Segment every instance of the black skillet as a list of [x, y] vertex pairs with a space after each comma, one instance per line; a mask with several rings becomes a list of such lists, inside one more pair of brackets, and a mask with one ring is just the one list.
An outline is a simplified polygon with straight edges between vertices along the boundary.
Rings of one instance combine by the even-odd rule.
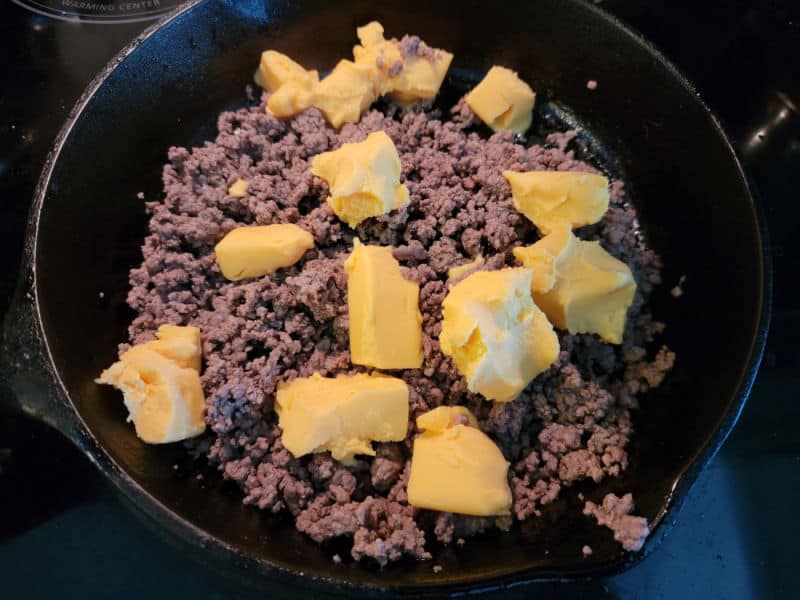
[[[495, 4], [466, 0], [431, 2], [308, 1], [198, 1], [138, 38], [99, 75], [79, 101], [56, 142], [40, 181], [30, 219], [22, 283], [5, 326], [5, 378], [18, 407], [56, 427], [75, 443], [150, 523], [216, 569], [258, 583], [279, 580], [350, 592], [456, 592], [551, 578], [571, 579], [618, 572], [653, 550], [674, 519], [686, 492], [730, 432], [744, 404], [760, 360], [768, 323], [769, 277], [763, 226], [738, 160], [719, 125], [691, 86], [653, 47], [600, 10], [578, 0], [542, 0]], [[652, 300], [657, 316], [669, 324], [663, 340], [678, 353], [677, 364], [664, 386], [641, 401], [629, 469], [619, 479], [577, 488], [596, 500], [608, 491], [630, 491], [655, 532], [640, 555], [623, 554], [608, 532], [581, 515], [575, 492], [569, 492], [542, 515], [505, 534], [491, 533], [470, 540], [463, 549], [435, 549], [433, 563], [406, 561], [381, 569], [354, 564], [333, 565], [330, 554], [295, 531], [288, 521], [241, 506], [240, 495], [211, 472], [200, 482], [180, 445], [149, 447], [136, 439], [117, 394], [93, 383], [93, 378], [112, 361], [132, 314], [125, 304], [128, 269], [139, 262], [146, 221], [138, 191], [150, 199], [159, 198], [161, 168], [168, 146], [198, 144], [214, 135], [215, 116], [224, 109], [241, 105], [261, 50], [275, 47], [310, 67], [326, 69], [351, 51], [356, 26], [378, 18], [389, 34], [416, 33], [435, 46], [453, 51], [456, 58], [443, 94], [452, 103], [467, 80], [496, 63], [515, 68], [539, 92], [537, 119], [554, 113], [583, 127], [593, 150], [609, 171], [625, 177], [649, 242], [663, 257], [665, 284]], [[685, 296], [674, 300], [667, 291], [685, 274]], [[587, 559], [580, 552], [585, 543], [595, 550]], [[597, 91], [586, 90], [587, 79], [598, 81]], [[434, 575], [432, 563], [445, 569]]]

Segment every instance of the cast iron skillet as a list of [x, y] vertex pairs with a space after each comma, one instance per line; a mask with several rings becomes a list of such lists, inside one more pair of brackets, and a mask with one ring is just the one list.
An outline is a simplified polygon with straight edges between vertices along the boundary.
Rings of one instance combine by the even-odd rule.
[[[768, 320], [769, 275], [763, 226], [737, 159], [719, 125], [688, 82], [648, 43], [596, 8], [576, 0], [521, 0], [494, 11], [478, 1], [410, 2], [238, 1], [230, 2], [197, 1], [144, 34], [118, 56], [90, 86], [71, 114], [44, 169], [31, 213], [22, 284], [5, 327], [6, 378], [19, 407], [61, 430], [158, 529], [185, 542], [194, 554], [220, 570], [243, 577], [280, 579], [339, 590], [391, 593], [475, 589], [548, 578], [577, 578], [620, 571], [639, 558], [621, 552], [609, 533], [581, 514], [575, 492], [567, 494], [542, 515], [505, 534], [492, 533], [470, 540], [463, 549], [436, 549], [434, 562], [445, 569], [434, 575], [430, 562], [400, 562], [382, 570], [355, 564], [333, 565], [327, 552], [294, 530], [286, 520], [241, 506], [240, 495], [211, 474], [199, 482], [181, 445], [147, 446], [136, 440], [117, 393], [92, 381], [112, 360], [132, 315], [125, 304], [128, 269], [139, 262], [146, 221], [138, 191], [151, 200], [160, 196], [160, 171], [168, 146], [198, 144], [212, 136], [218, 112], [244, 103], [243, 91], [264, 48], [278, 48], [309, 67], [328, 68], [352, 50], [355, 27], [377, 17], [390, 35], [415, 32], [433, 45], [451, 50], [456, 56], [445, 94], [451, 102], [459, 93], [459, 81], [498, 63], [512, 67], [539, 92], [540, 113], [556, 111], [584, 127], [610, 171], [624, 174], [650, 244], [665, 258], [664, 285], [653, 301], [657, 316], [669, 324], [663, 340], [678, 353], [677, 364], [664, 386], [642, 400], [629, 468], [621, 478], [577, 488], [596, 501], [609, 491], [630, 492], [655, 531], [642, 554], [649, 553], [665, 533], [690, 485], [721, 445], [741, 411], [760, 361]], [[684, 274], [686, 294], [676, 301], [666, 291]], [[594, 93], [585, 88], [589, 78], [600, 82]], [[587, 559], [580, 552], [585, 543], [595, 550]]]

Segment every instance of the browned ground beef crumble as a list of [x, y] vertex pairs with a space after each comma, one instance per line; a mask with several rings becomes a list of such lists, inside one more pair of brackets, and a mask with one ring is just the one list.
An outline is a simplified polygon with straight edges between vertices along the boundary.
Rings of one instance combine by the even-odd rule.
[[642, 546], [649, 533], [648, 523], [644, 517], [630, 515], [634, 508], [632, 494], [629, 493], [620, 498], [610, 492], [605, 496], [600, 506], [588, 500], [583, 510], [584, 514], [594, 516], [598, 523], [611, 529], [615, 539], [622, 545], [625, 550], [638, 551]]
[[[264, 113], [265, 96], [258, 105], [220, 115], [217, 138], [198, 149], [171, 148], [163, 174], [165, 198], [145, 205], [151, 217], [141, 265], [131, 271], [128, 301], [137, 314], [129, 330], [131, 344], [149, 340], [160, 323], [191, 325], [201, 328], [205, 369], [202, 376], [210, 435], [189, 444], [244, 491], [244, 503], [272, 512], [289, 511], [299, 529], [318, 542], [342, 536], [352, 539], [352, 557], [386, 563], [407, 555], [427, 559], [425, 531], [445, 545], [491, 527], [509, 528], [513, 519], [530, 519], [576, 480], [615, 477], [628, 466], [626, 447], [631, 435], [631, 410], [637, 407], [637, 395], [660, 384], [675, 356], [665, 347], [649, 358], [645, 348], [663, 328], [646, 309], [646, 299], [660, 278], [660, 261], [638, 235], [635, 210], [625, 201], [622, 181], [611, 183], [611, 206], [600, 224], [580, 230], [583, 239], [599, 239], [606, 249], [631, 267], [638, 287], [621, 347], [602, 343], [596, 336], [559, 334], [562, 350], [556, 363], [511, 403], [493, 403], [467, 391], [465, 380], [437, 344], [449, 268], [483, 254], [482, 270], [514, 265], [512, 247], [537, 240], [535, 228], [513, 208], [503, 169], [598, 171], [574, 155], [575, 132], [550, 133], [543, 144], [526, 146], [508, 132], [481, 137], [474, 130], [477, 120], [462, 100], [453, 109], [448, 122], [430, 107], [402, 111], [392, 106], [366, 112], [359, 123], [332, 130], [315, 108], [285, 122]], [[366, 371], [349, 363], [345, 260], [356, 234], [365, 243], [391, 245], [407, 276], [419, 282], [425, 359], [422, 368], [395, 373], [409, 384], [411, 415], [406, 441], [376, 444], [377, 454], [348, 469], [325, 453], [295, 458], [283, 447], [272, 403], [277, 383], [317, 372], [327, 376]], [[476, 413], [483, 431], [494, 439], [512, 465], [508, 476], [513, 493], [513, 517], [481, 518], [418, 510], [408, 505], [406, 491], [416, 416], [441, 404], [464, 404]], [[361, 139], [383, 129], [396, 144], [403, 166], [402, 181], [410, 191], [410, 205], [382, 217], [369, 219], [353, 230], [338, 220], [327, 205], [328, 186], [308, 171], [312, 156]], [[314, 235], [316, 247], [294, 266], [267, 277], [229, 283], [221, 274], [214, 258], [213, 246], [237, 225], [297, 223]], [[587, 507], [587, 511], [612, 528], [632, 510], [632, 498], [623, 506]], [[646, 535], [646, 525], [626, 523], [621, 542], [632, 548]], [[228, 196], [227, 187], [240, 177], [251, 184], [244, 199]]]

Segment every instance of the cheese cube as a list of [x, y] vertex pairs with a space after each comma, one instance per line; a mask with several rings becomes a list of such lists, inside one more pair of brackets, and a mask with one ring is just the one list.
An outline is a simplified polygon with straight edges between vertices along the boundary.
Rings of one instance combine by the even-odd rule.
[[389, 136], [383, 130], [370, 134], [363, 142], [343, 144], [339, 149], [317, 155], [312, 161], [311, 172], [329, 183], [330, 193], [327, 202], [338, 217], [353, 227], [367, 218], [385, 214], [408, 203], [409, 197], [407, 188], [400, 183], [401, 165], [397, 149]]
[[249, 183], [245, 180], [241, 179], [237, 179], [228, 189], [228, 195], [235, 197], [245, 197], [249, 188]]
[[493, 441], [478, 429], [475, 417], [464, 407], [443, 407], [417, 417], [417, 427], [426, 430], [414, 440], [410, 474], [407, 490], [409, 504], [415, 507], [478, 516], [505, 515], [510, 513], [512, 497], [507, 478], [509, 464]]
[[122, 391], [125, 405], [134, 424], [137, 436], [145, 442], [155, 444], [175, 442], [199, 435], [205, 430], [204, 413], [205, 400], [200, 380], [200, 347], [199, 332], [197, 328], [166, 325], [159, 328], [157, 335], [158, 339], [135, 346], [121, 355], [120, 360], [102, 372], [96, 382], [115, 386]]
[[233, 281], [270, 274], [281, 268], [293, 265], [310, 249], [314, 246], [313, 236], [296, 225], [290, 224], [274, 224], [276, 225], [240, 227], [229, 232], [215, 247], [216, 258], [220, 269], [226, 278]]
[[532, 119], [532, 112], [535, 101], [535, 94], [528, 84], [521, 80], [515, 72], [504, 67], [493, 66], [484, 78], [465, 98], [468, 105], [479, 118], [495, 131], [508, 130], [523, 134], [530, 126]]
[[559, 171], [540, 171], [522, 172], [504, 171], [503, 174], [511, 186], [514, 207], [532, 221], [543, 234], [549, 234], [559, 223], [567, 223], [573, 228], [596, 223], [601, 219], [608, 209], [609, 199], [608, 181], [605, 177], [590, 173]]
[[458, 368], [467, 380], [469, 390], [499, 402], [511, 401], [540, 373], [549, 367], [557, 358], [559, 351], [558, 339], [546, 316], [534, 303], [531, 293], [532, 270], [528, 269], [515, 268], [473, 273], [451, 288], [443, 303], [443, 321], [439, 340], [443, 353], [452, 357]]
[[384, 369], [411, 369], [420, 367], [423, 359], [421, 332], [422, 317], [418, 305], [419, 285], [403, 277], [399, 264], [394, 258], [390, 247], [371, 246], [363, 245], [356, 239], [353, 251], [345, 263], [348, 280], [348, 305], [350, 325], [350, 350], [352, 363]]
[[407, 386], [402, 380], [384, 376], [360, 374], [326, 379], [316, 373], [310, 377], [297, 379], [279, 385], [276, 397], [275, 409], [279, 416], [279, 424], [283, 431], [282, 444], [296, 457], [329, 450], [334, 459], [350, 464], [357, 454], [375, 455], [371, 441], [401, 441], [407, 433], [409, 407]]

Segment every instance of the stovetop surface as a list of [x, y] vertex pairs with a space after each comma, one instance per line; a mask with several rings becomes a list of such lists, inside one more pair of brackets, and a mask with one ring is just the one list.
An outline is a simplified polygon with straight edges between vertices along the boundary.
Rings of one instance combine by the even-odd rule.
[[[800, 139], [797, 128], [785, 132], [773, 151], [750, 168], [768, 220], [775, 273], [773, 322], [762, 369], [740, 422], [722, 450], [691, 491], [670, 535], [648, 559], [625, 574], [604, 580], [573, 584], [549, 584], [504, 591], [503, 597], [683, 598], [795, 598], [798, 575], [794, 545], [800, 537], [800, 519], [795, 515], [800, 502], [800, 352], [799, 253], [796, 248], [800, 230]], [[58, 434], [25, 419], [2, 417], [0, 429], [0, 594], [8, 598], [190, 597], [230, 598], [250, 595], [150, 532], [120, 501], [85, 458]], [[0, 6], [0, 252], [0, 315], [10, 300], [20, 256], [25, 219], [36, 180], [51, 142], [83, 88], [117, 51], [146, 26], [146, 22], [101, 25], [57, 20], [7, 2]], [[598, 4], [643, 33], [683, 70], [718, 116], [735, 142], [745, 143], [768, 118], [778, 93], [800, 100], [800, 7], [795, 0], [731, 0], [724, 2], [612, 0]], [[292, 597], [292, 591], [268, 586], [262, 593], [274, 597]]]

